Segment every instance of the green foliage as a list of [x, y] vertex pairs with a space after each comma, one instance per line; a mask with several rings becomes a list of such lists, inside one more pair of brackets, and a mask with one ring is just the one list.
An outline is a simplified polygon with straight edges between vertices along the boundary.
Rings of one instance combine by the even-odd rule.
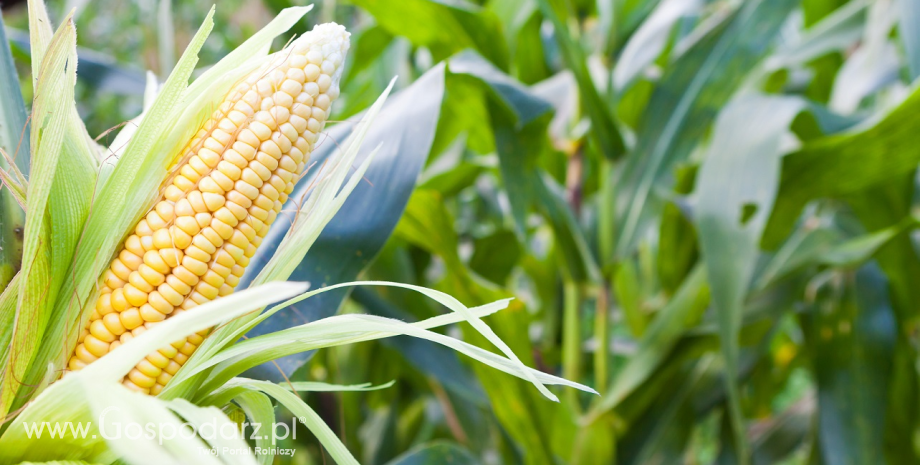
[[[321, 463], [327, 453], [364, 463], [516, 463], [530, 464], [657, 463], [912, 463], [920, 461], [920, 376], [917, 366], [920, 326], [920, 258], [916, 245], [919, 137], [920, 11], [915, 1], [813, 0], [611, 0], [411, 0], [316, 1], [317, 17], [344, 23], [354, 35], [349, 66], [326, 142], [316, 153], [318, 165], [361, 124], [362, 114], [398, 73], [394, 94], [367, 136], [368, 150], [383, 144], [370, 166], [363, 151], [353, 167], [366, 176], [292, 274], [317, 289], [357, 279], [399, 281], [407, 287], [332, 288], [278, 311], [245, 341], [231, 346], [256, 320], [229, 327], [214, 344], [167, 396], [222, 406], [230, 401], [249, 418], [273, 418], [278, 403], [309, 419], [312, 432], [284, 443], [298, 450], [294, 463]], [[115, 69], [153, 69], [164, 79], [169, 43], [155, 32], [166, 21], [139, 3], [107, 16], [107, 0], [76, 13], [78, 56], [104, 49]], [[253, 18], [269, 18], [292, 1], [220, 2], [217, 21], [236, 26], [214, 31], [199, 51], [203, 62], [212, 63], [254, 32]], [[75, 95], [92, 136], [137, 114], [140, 92], [119, 102], [81, 66]], [[205, 10], [173, 1], [174, 48], [188, 43]], [[281, 382], [286, 377], [296, 387], [395, 382], [387, 390], [312, 391], [302, 406]], [[571, 390], [537, 391], [558, 376], [596, 388], [600, 396]], [[4, 106], [0, 121], [0, 146], [9, 151], [14, 113]], [[463, 303], [426, 299], [413, 285], [452, 295]], [[15, 211], [14, 190], [0, 190], [0, 212]], [[263, 258], [267, 262], [285, 232], [274, 231]], [[4, 18], [13, 29], [27, 29], [14, 9]], [[0, 296], [0, 316], [7, 317], [17, 302]], [[473, 311], [473, 327], [445, 308]], [[298, 189], [305, 194], [321, 176], [312, 171]], [[34, 198], [30, 182], [27, 201], [45, 202], [41, 183]], [[23, 77], [30, 63], [12, 47]], [[31, 123], [61, 127], [67, 121], [33, 119]], [[0, 55], [0, 72], [12, 77], [9, 60]], [[509, 308], [496, 314], [490, 302], [506, 300]], [[252, 380], [228, 381], [246, 367]], [[13, 281], [10, 287], [39, 285], [34, 279]], [[50, 230], [66, 225], [51, 211]], [[59, 18], [65, 1], [51, 3]], [[94, 144], [69, 147], [75, 155]], [[119, 190], [134, 192], [149, 180]]]

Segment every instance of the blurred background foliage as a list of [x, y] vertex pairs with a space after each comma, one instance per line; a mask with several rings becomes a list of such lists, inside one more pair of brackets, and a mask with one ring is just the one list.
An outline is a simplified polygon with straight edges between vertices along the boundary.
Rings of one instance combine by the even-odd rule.
[[[449, 292], [469, 306], [514, 296], [512, 307], [487, 321], [527, 364], [596, 387], [599, 397], [561, 390], [561, 404], [546, 402], [530, 385], [424, 341], [397, 338], [309, 354], [282, 364], [289, 377], [345, 384], [396, 380], [394, 387], [380, 391], [312, 394], [309, 400], [364, 464], [418, 464], [783, 463], [794, 464], [917, 463], [920, 459], [920, 293], [916, 225], [920, 152], [920, 95], [913, 83], [920, 72], [920, 4], [914, 0], [318, 0], [308, 22], [344, 22], [353, 33], [352, 50], [329, 144], [376, 98], [393, 75], [414, 104], [381, 116], [381, 125], [403, 129], [389, 177], [363, 187], [367, 198], [341, 211], [345, 222], [295, 274], [320, 286], [359, 277], [418, 284]], [[94, 137], [140, 113], [146, 69], [163, 79], [208, 9], [200, 2], [157, 0], [49, 0], [53, 20], [75, 7], [80, 61], [77, 95], [80, 111]], [[294, 1], [221, 0], [200, 64], [213, 63]], [[389, 288], [357, 290], [305, 311], [308, 319], [339, 312], [367, 312], [410, 321], [444, 311], [414, 294]], [[25, 9], [6, 1], [4, 16], [27, 102], [30, 97]], [[301, 430], [292, 463], [325, 463], [318, 443]], [[459, 326], [448, 333], [483, 346], [484, 338]], [[382, 207], [366, 199], [402, 191]], [[342, 269], [340, 252], [357, 264]]]

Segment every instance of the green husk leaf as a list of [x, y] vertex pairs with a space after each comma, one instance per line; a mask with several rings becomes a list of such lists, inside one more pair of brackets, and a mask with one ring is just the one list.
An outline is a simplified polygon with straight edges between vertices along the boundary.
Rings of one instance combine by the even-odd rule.
[[[3, 189], [3, 195], [10, 195], [15, 204], [9, 202], [3, 203], [4, 221], [4, 232], [7, 227], [5, 223], [7, 218], [15, 218], [17, 212], [13, 211], [13, 205], [18, 205], [18, 210], [23, 211], [26, 205], [26, 193], [27, 185], [20, 184], [17, 179], [14, 179], [15, 174], [11, 174], [4, 169], [0, 168], [0, 189]], [[14, 240], [8, 240], [5, 235], [3, 241], [5, 249], [15, 250], [15, 246], [5, 244], [15, 244]], [[1, 263], [15, 263], [15, 259], [11, 260], [4, 259]], [[5, 285], [8, 279], [0, 279], [0, 284]], [[11, 272], [15, 265], [10, 265]]]
[[30, 213], [25, 222], [22, 272], [23, 277], [13, 327], [12, 348], [9, 354], [9, 362], [4, 361], [3, 383], [0, 387], [0, 416], [5, 417], [9, 409], [42, 339], [56, 293], [52, 287], [53, 277], [51, 264], [52, 250], [51, 226], [47, 208], [49, 200], [53, 198], [52, 189], [67, 125], [68, 105], [72, 103], [76, 72], [76, 30], [69, 16], [53, 36], [38, 77], [30, 144], [33, 150], [32, 163], [32, 177], [29, 187], [27, 209]]
[[[46, 435], [40, 438], [29, 438], [21, 423], [41, 422], [92, 421], [91, 435], [103, 411], [114, 406], [128, 415], [121, 422], [138, 421], [143, 424], [150, 421], [174, 424], [179, 420], [166, 410], [167, 405], [162, 400], [129, 391], [118, 383], [124, 375], [149, 353], [174, 340], [239, 316], [279, 299], [284, 299], [303, 292], [307, 285], [296, 283], [271, 283], [259, 287], [245, 290], [200, 306], [195, 312], [187, 312], [169, 319], [120, 347], [117, 351], [51, 385], [30, 403], [0, 438], [0, 463], [8, 463], [20, 460], [80, 459], [110, 462], [116, 457], [110, 447], [120, 455], [133, 458], [139, 463], [174, 451], [176, 444], [169, 442], [162, 451], [149, 442], [122, 443], [125, 438], [104, 443], [105, 438], [50, 438]], [[198, 454], [198, 443], [179, 445]], [[185, 457], [179, 463], [199, 463], [197, 459]], [[139, 459], [133, 448], [144, 451], [146, 458]]]
[[[75, 249], [83, 231], [83, 226], [89, 211], [96, 182], [98, 163], [97, 147], [89, 135], [77, 111], [75, 100], [66, 101], [68, 114], [66, 125], [66, 131], [56, 172], [63, 174], [54, 178], [54, 187], [50, 192], [49, 208], [48, 213], [50, 217], [52, 263], [70, 264]], [[53, 33], [47, 12], [43, 0], [31, 0], [29, 4], [30, 32], [30, 41], [32, 58], [33, 80], [37, 88], [41, 68]], [[57, 290], [66, 276], [67, 266], [54, 266], [50, 289]], [[53, 303], [54, 294], [51, 293], [49, 302]]]

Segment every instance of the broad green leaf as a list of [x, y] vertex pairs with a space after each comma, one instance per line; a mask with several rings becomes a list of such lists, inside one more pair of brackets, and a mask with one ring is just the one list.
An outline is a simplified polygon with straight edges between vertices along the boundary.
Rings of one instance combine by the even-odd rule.
[[536, 202], [538, 175], [536, 169], [538, 157], [545, 143], [546, 118], [541, 118], [553, 108], [545, 101], [474, 53], [464, 52], [452, 58], [449, 65], [451, 73], [470, 76], [479, 81], [489, 96], [490, 121], [495, 140], [494, 144], [499, 156], [499, 164], [505, 188], [509, 198], [516, 233], [522, 241], [525, 236], [525, 221], [529, 208]]
[[859, 192], [914, 169], [920, 159], [920, 151], [913, 142], [917, 129], [912, 115], [920, 105], [920, 91], [915, 88], [903, 102], [886, 114], [843, 134], [832, 135], [806, 142], [801, 149], [782, 157], [782, 175], [778, 195], [763, 240], [763, 246], [772, 250], [787, 236], [805, 204], [814, 199], [825, 197], [836, 197]]
[[[507, 121], [500, 115], [494, 115], [493, 125], [494, 143], [499, 156], [499, 168], [509, 201], [515, 232], [522, 242], [526, 236], [526, 220], [530, 209], [536, 202], [539, 177], [537, 166], [538, 157], [544, 146], [546, 117], [516, 130], [514, 124]], [[490, 110], [498, 105], [489, 105]]]
[[[525, 22], [517, 27], [505, 29], [510, 32], [517, 31], [517, 35], [511, 43], [512, 55], [512, 75], [525, 84], [533, 84], [548, 77], [552, 73], [545, 60], [546, 48], [541, 34], [542, 16], [536, 8], [536, 2], [531, 0], [524, 0], [524, 8], [515, 8], [515, 13], [522, 19], [527, 18]], [[492, 5], [503, 4], [507, 2], [493, 2]], [[526, 16], [529, 9], [529, 18]]]
[[541, 98], [535, 95], [524, 86], [487, 61], [480, 55], [468, 49], [450, 58], [448, 62], [449, 69], [452, 74], [463, 74], [471, 76], [482, 82], [488, 92], [495, 97], [512, 116], [511, 123], [518, 129], [530, 123], [551, 110], [550, 104]]
[[[885, 452], [892, 462], [912, 462], [918, 460], [916, 450], [907, 445], [909, 432], [918, 419], [917, 398], [911, 393], [916, 392], [914, 370], [907, 361], [916, 359], [916, 350], [903, 331], [897, 331], [896, 354], [892, 359], [892, 388], [887, 396], [886, 430], [890, 431]], [[890, 229], [912, 224], [914, 220], [909, 216], [913, 209], [912, 194], [915, 188], [916, 170], [911, 170], [854, 195], [846, 195], [846, 200], [866, 229], [874, 234]], [[915, 251], [911, 235], [901, 234], [895, 236], [873, 256], [885, 274], [892, 307], [900, 327], [911, 326], [920, 297], [920, 289], [916, 286], [912, 277], [920, 274], [920, 260]]]
[[702, 253], [711, 289], [713, 306], [719, 321], [722, 352], [725, 359], [726, 380], [736, 444], [743, 463], [748, 463], [750, 452], [746, 443], [745, 427], [737, 384], [739, 348], [738, 336], [741, 328], [742, 309], [754, 274], [760, 239], [771, 209], [779, 178], [780, 158], [784, 150], [783, 143], [789, 136], [789, 125], [805, 105], [797, 98], [750, 95], [733, 100], [720, 114], [715, 124], [713, 139], [698, 176], [696, 219], [699, 228]]
[[428, 47], [436, 60], [442, 60], [457, 52], [470, 47], [474, 48], [498, 67], [507, 69], [509, 60], [507, 47], [501, 33], [500, 22], [494, 13], [466, 0], [441, 1], [437, 0], [408, 0], [397, 2], [378, 0], [352, 0], [353, 3], [371, 14], [380, 26], [384, 28], [392, 35], [405, 37], [411, 41], [414, 45]]
[[[656, 200], [654, 191], [677, 163], [685, 160], [709, 127], [721, 107], [729, 100], [746, 77], [748, 71], [765, 55], [781, 25], [797, 2], [793, 0], [757, 0], [743, 3], [740, 8], [695, 44], [668, 68], [665, 75], [657, 85], [638, 128], [636, 147], [630, 154], [617, 184], [618, 200], [617, 242], [616, 255], [625, 256], [633, 251], [655, 209]], [[606, 261], [614, 257], [602, 257]]]

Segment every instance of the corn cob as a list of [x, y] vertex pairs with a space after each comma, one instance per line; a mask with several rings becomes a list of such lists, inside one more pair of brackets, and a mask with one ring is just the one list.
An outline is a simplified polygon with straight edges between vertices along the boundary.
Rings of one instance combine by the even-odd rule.
[[[235, 88], [179, 154], [172, 170], [175, 175], [163, 192], [163, 198], [140, 220], [100, 280], [100, 294], [67, 367], [76, 372], [164, 319], [232, 292], [302, 171], [324, 125], [332, 102], [339, 94], [338, 86], [349, 35], [341, 25], [321, 24], [272, 57], [263, 67], [249, 75]], [[122, 380], [126, 386], [145, 393], [158, 394], [205, 338], [207, 330], [175, 342], [147, 356]]]

